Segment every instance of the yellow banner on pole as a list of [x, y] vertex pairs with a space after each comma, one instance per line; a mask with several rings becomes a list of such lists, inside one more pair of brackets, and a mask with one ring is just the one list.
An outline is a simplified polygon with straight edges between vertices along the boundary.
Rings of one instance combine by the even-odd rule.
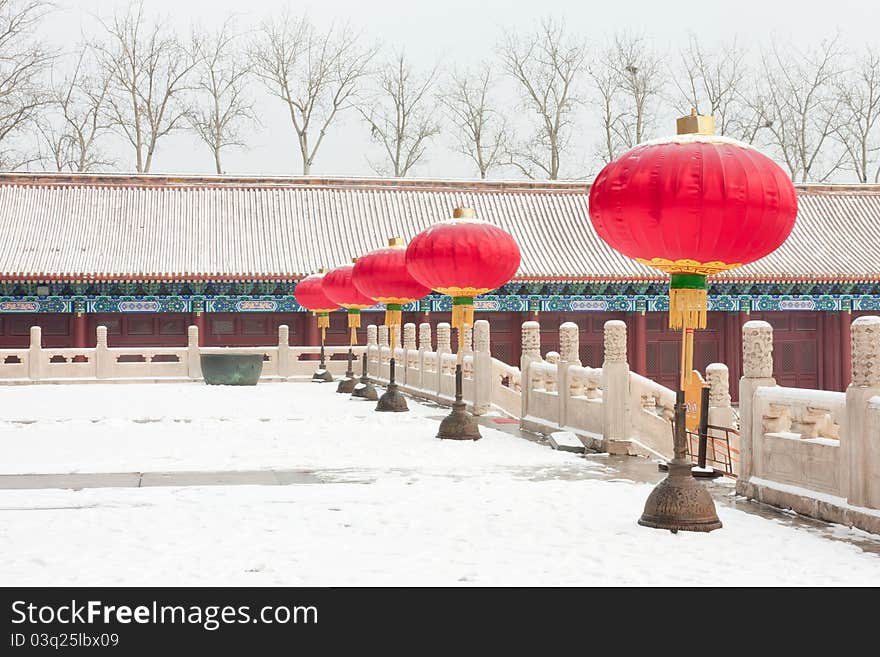
[[686, 427], [688, 431], [694, 433], [698, 432], [700, 422], [702, 389], [706, 384], [700, 373], [696, 370], [691, 370], [691, 376], [686, 377], [684, 388], [686, 412]]

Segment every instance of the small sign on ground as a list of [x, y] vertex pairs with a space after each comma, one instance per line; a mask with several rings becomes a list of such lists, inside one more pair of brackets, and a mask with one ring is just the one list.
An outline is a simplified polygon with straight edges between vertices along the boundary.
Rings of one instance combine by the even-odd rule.
[[585, 453], [585, 448], [582, 442], [573, 432], [567, 431], [558, 431], [550, 434], [549, 438], [549, 442], [553, 449], [578, 453]]

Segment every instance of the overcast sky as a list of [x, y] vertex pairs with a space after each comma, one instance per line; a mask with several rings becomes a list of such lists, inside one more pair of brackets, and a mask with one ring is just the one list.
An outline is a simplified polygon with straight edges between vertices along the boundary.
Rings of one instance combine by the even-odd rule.
[[[212, 29], [231, 13], [238, 13], [242, 27], [255, 25], [289, 5], [293, 12], [306, 12], [319, 27], [347, 20], [384, 44], [386, 53], [403, 47], [417, 65], [428, 67], [439, 58], [445, 66], [465, 66], [490, 57], [502, 26], [525, 32], [535, 26], [545, 14], [565, 17], [567, 29], [579, 31], [594, 42], [624, 28], [650, 37], [658, 51], [671, 52], [685, 44], [689, 30], [701, 35], [708, 44], [736, 36], [746, 45], [769, 43], [771, 39], [793, 40], [804, 45], [840, 30], [843, 43], [857, 48], [869, 43], [879, 48], [880, 3], [875, 0], [738, 0], [730, 1], [634, 0], [597, 2], [545, 0], [490, 0], [485, 2], [458, 0], [304, 0], [293, 3], [259, 0], [145, 0], [148, 14], [163, 16], [186, 32], [193, 21]], [[302, 167], [282, 101], [259, 95], [262, 126], [252, 132], [249, 149], [229, 151], [225, 156], [225, 170], [238, 174], [297, 174]], [[377, 147], [369, 141], [369, 131], [351, 111], [328, 136], [313, 168], [313, 174], [372, 175], [365, 154], [378, 155]], [[73, 48], [84, 32], [94, 33], [94, 14], [106, 15], [127, 3], [108, 0], [56, 0], [58, 9], [45, 25], [46, 36], [59, 46]], [[175, 135], [160, 142], [153, 171], [212, 173], [212, 160], [207, 148], [188, 135]], [[449, 139], [438, 139], [429, 149], [426, 162], [415, 170], [418, 177], [473, 178], [476, 170], [463, 158], [451, 152]], [[571, 178], [590, 174], [587, 153], [578, 153], [575, 165], [565, 172]], [[121, 168], [132, 168], [133, 156], [126, 151], [119, 152]]]

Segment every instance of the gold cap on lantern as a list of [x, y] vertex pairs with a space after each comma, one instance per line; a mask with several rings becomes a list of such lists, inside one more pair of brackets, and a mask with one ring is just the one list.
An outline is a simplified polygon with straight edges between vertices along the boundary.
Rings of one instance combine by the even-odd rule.
[[467, 218], [471, 219], [476, 218], [476, 213], [473, 208], [465, 207], [458, 207], [453, 209], [453, 218]]
[[696, 109], [692, 107], [690, 115], [676, 119], [677, 135], [687, 134], [715, 135], [714, 117], [710, 115], [698, 115]]
[[404, 241], [401, 237], [392, 237], [388, 239], [388, 247], [401, 247], [405, 246]]

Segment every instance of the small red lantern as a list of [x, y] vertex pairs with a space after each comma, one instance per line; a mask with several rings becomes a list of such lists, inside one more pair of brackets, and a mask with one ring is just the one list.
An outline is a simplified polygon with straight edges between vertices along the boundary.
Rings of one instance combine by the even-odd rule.
[[521, 256], [519, 248], [511, 235], [496, 226], [476, 219], [475, 211], [471, 208], [455, 208], [452, 220], [435, 224], [413, 238], [406, 250], [406, 268], [417, 282], [452, 298], [453, 306], [452, 324], [459, 332], [459, 347], [463, 344], [463, 326], [473, 324], [473, 297], [496, 289], [509, 281], [518, 269]]
[[[348, 314], [348, 325], [351, 334], [350, 341], [352, 345], [356, 344], [356, 329], [361, 326], [360, 313], [362, 309], [371, 307], [375, 304], [375, 300], [364, 294], [354, 285], [353, 278], [354, 264], [348, 264], [337, 267], [326, 274], [323, 279], [322, 287], [327, 297], [341, 307], [346, 309]], [[357, 263], [357, 258], [352, 260]]]
[[326, 330], [329, 326], [329, 313], [340, 308], [326, 294], [322, 285], [325, 274], [322, 270], [321, 272], [310, 275], [300, 281], [294, 288], [294, 296], [299, 305], [315, 313], [318, 319], [318, 326], [321, 330], [322, 340], [323, 345]]
[[409, 272], [406, 265], [406, 247], [401, 237], [390, 238], [388, 247], [374, 251], [358, 259], [354, 266], [353, 279], [354, 285], [364, 294], [386, 305], [385, 325], [390, 326], [400, 326], [402, 318], [402, 305], [418, 300], [430, 293], [431, 289], [418, 282]]
[[745, 143], [712, 134], [712, 118], [693, 115], [679, 120], [679, 131], [701, 130], [639, 145], [604, 167], [591, 187], [589, 202], [590, 218], [599, 236], [616, 250], [640, 262], [671, 274], [669, 327], [674, 328], [706, 328], [707, 276], [721, 271], [736, 268], [768, 255], [781, 245], [793, 229], [797, 211], [796, 191], [788, 175], [775, 162]]

